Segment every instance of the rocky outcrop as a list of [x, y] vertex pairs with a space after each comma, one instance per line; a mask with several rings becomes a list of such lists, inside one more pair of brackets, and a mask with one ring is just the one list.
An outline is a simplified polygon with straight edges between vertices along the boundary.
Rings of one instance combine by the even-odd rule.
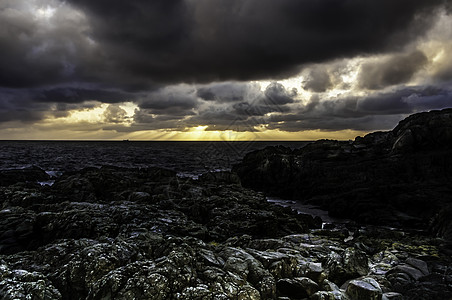
[[[358, 137], [353, 141], [343, 141], [321, 140], [295, 150], [282, 147], [271, 147], [247, 154], [241, 164], [235, 166], [234, 170], [239, 176], [243, 185], [269, 194], [320, 206], [328, 210], [331, 216], [353, 219], [361, 223], [386, 225], [409, 228], [427, 228], [432, 218], [443, 207], [452, 201], [452, 124], [452, 108], [413, 115], [404, 120], [392, 131], [372, 133], [362, 137]], [[447, 232], [442, 224], [442, 232]]]
[[173, 172], [160, 169], [133, 169], [102, 167], [67, 173], [57, 179], [53, 186], [42, 186], [29, 180], [0, 188], [0, 299], [302, 299], [345, 299], [349, 297], [382, 297], [405, 294], [414, 299], [425, 292], [434, 297], [439, 295], [452, 296], [450, 262], [439, 252], [436, 241], [425, 237], [383, 229], [361, 228], [353, 240], [347, 239], [343, 228], [319, 229], [321, 221], [269, 203], [262, 194], [241, 187], [235, 175], [230, 173], [208, 174], [197, 180], [178, 178]]
[[0, 186], [7, 186], [15, 184], [21, 182], [29, 182], [46, 181], [50, 179], [50, 176], [46, 172], [39, 168], [35, 166], [31, 166], [26, 168], [20, 169], [0, 170]]

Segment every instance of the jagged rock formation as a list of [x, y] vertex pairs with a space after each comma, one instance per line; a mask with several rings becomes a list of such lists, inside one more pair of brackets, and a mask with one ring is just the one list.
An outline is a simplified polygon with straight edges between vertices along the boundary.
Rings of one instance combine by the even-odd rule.
[[207, 174], [196, 180], [178, 178], [174, 172], [156, 168], [148, 169], [131, 169], [104, 167], [67, 173], [57, 179], [52, 186], [41, 186], [30, 177], [11, 185], [0, 187], [0, 299], [302, 299], [344, 299], [350, 297], [383, 299], [400, 297], [401, 293], [410, 296], [406, 299], [418, 299], [419, 295], [438, 296], [452, 296], [452, 270], [449, 260], [438, 251], [439, 240], [378, 228], [360, 228], [353, 236], [344, 228], [325, 230], [319, 229], [321, 220], [267, 202], [263, 194], [242, 188], [236, 176], [230, 173]]
[[362, 137], [358, 137], [353, 141], [322, 140], [309, 144], [303, 148], [293, 150], [282, 147], [269, 147], [263, 150], [250, 153], [234, 169], [238, 174], [243, 185], [269, 194], [315, 204], [327, 209], [332, 216], [353, 219], [362, 223], [415, 228], [426, 228], [434, 216], [446, 205], [452, 202], [452, 125], [452, 108], [413, 115], [403, 120], [393, 131], [372, 133]]

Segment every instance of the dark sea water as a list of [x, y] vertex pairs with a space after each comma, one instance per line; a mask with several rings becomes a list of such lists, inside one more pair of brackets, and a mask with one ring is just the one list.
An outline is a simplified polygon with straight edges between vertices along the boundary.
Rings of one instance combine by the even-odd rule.
[[56, 175], [67, 170], [77, 170], [87, 167], [99, 167], [103, 165], [109, 165], [134, 168], [139, 168], [155, 166], [177, 171], [180, 176], [188, 176], [195, 177], [208, 171], [229, 170], [234, 164], [239, 163], [246, 153], [269, 146], [282, 145], [293, 148], [303, 147], [308, 142], [153, 142], [89, 141], [0, 141], [0, 169], [14, 169], [28, 167], [33, 165], [41, 168]]

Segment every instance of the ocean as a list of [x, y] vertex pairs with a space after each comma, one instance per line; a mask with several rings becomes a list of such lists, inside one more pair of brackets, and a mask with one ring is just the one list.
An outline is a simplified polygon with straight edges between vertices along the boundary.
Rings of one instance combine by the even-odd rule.
[[77, 170], [87, 167], [98, 167], [105, 165], [134, 168], [159, 167], [174, 170], [181, 176], [196, 177], [205, 172], [213, 171], [230, 170], [233, 165], [239, 163], [246, 153], [264, 148], [268, 146], [282, 145], [292, 148], [301, 148], [309, 142], [282, 142], [278, 141], [264, 142], [257, 141], [243, 142], [218, 142], [198, 141], [194, 142], [164, 141], [0, 141], [0, 169], [18, 169], [33, 166], [37, 166], [53, 175], [57, 176], [63, 172]]

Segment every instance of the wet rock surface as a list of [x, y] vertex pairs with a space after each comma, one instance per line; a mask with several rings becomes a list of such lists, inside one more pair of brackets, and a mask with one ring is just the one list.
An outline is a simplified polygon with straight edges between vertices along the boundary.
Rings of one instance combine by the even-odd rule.
[[432, 229], [438, 236], [450, 239], [451, 235], [450, 223], [451, 209], [442, 209], [452, 203], [452, 115], [452, 108], [412, 115], [399, 123], [392, 131], [371, 133], [363, 137], [358, 137], [353, 141], [321, 140], [295, 150], [283, 147], [268, 147], [263, 150], [249, 153], [234, 169], [238, 174], [243, 185], [272, 195], [316, 205], [328, 210], [331, 216], [351, 219], [364, 224], [374, 224], [406, 228], [426, 229], [436, 214], [440, 213]]
[[1, 204], [0, 217], [0, 298], [7, 299], [344, 299], [374, 299], [397, 298], [401, 294], [407, 299], [422, 299], [419, 295], [428, 295], [432, 300], [436, 297], [452, 296], [452, 268], [447, 256], [441, 252], [441, 239], [388, 229], [355, 226], [352, 240], [344, 231], [352, 227], [330, 226], [329, 230], [321, 229], [318, 220], [267, 202], [262, 194], [242, 187], [233, 174], [206, 175], [199, 180], [178, 178], [174, 172], [161, 169], [133, 169], [102, 167], [67, 173], [57, 179], [53, 186], [44, 186], [31, 182], [20, 182], [0, 188]]

